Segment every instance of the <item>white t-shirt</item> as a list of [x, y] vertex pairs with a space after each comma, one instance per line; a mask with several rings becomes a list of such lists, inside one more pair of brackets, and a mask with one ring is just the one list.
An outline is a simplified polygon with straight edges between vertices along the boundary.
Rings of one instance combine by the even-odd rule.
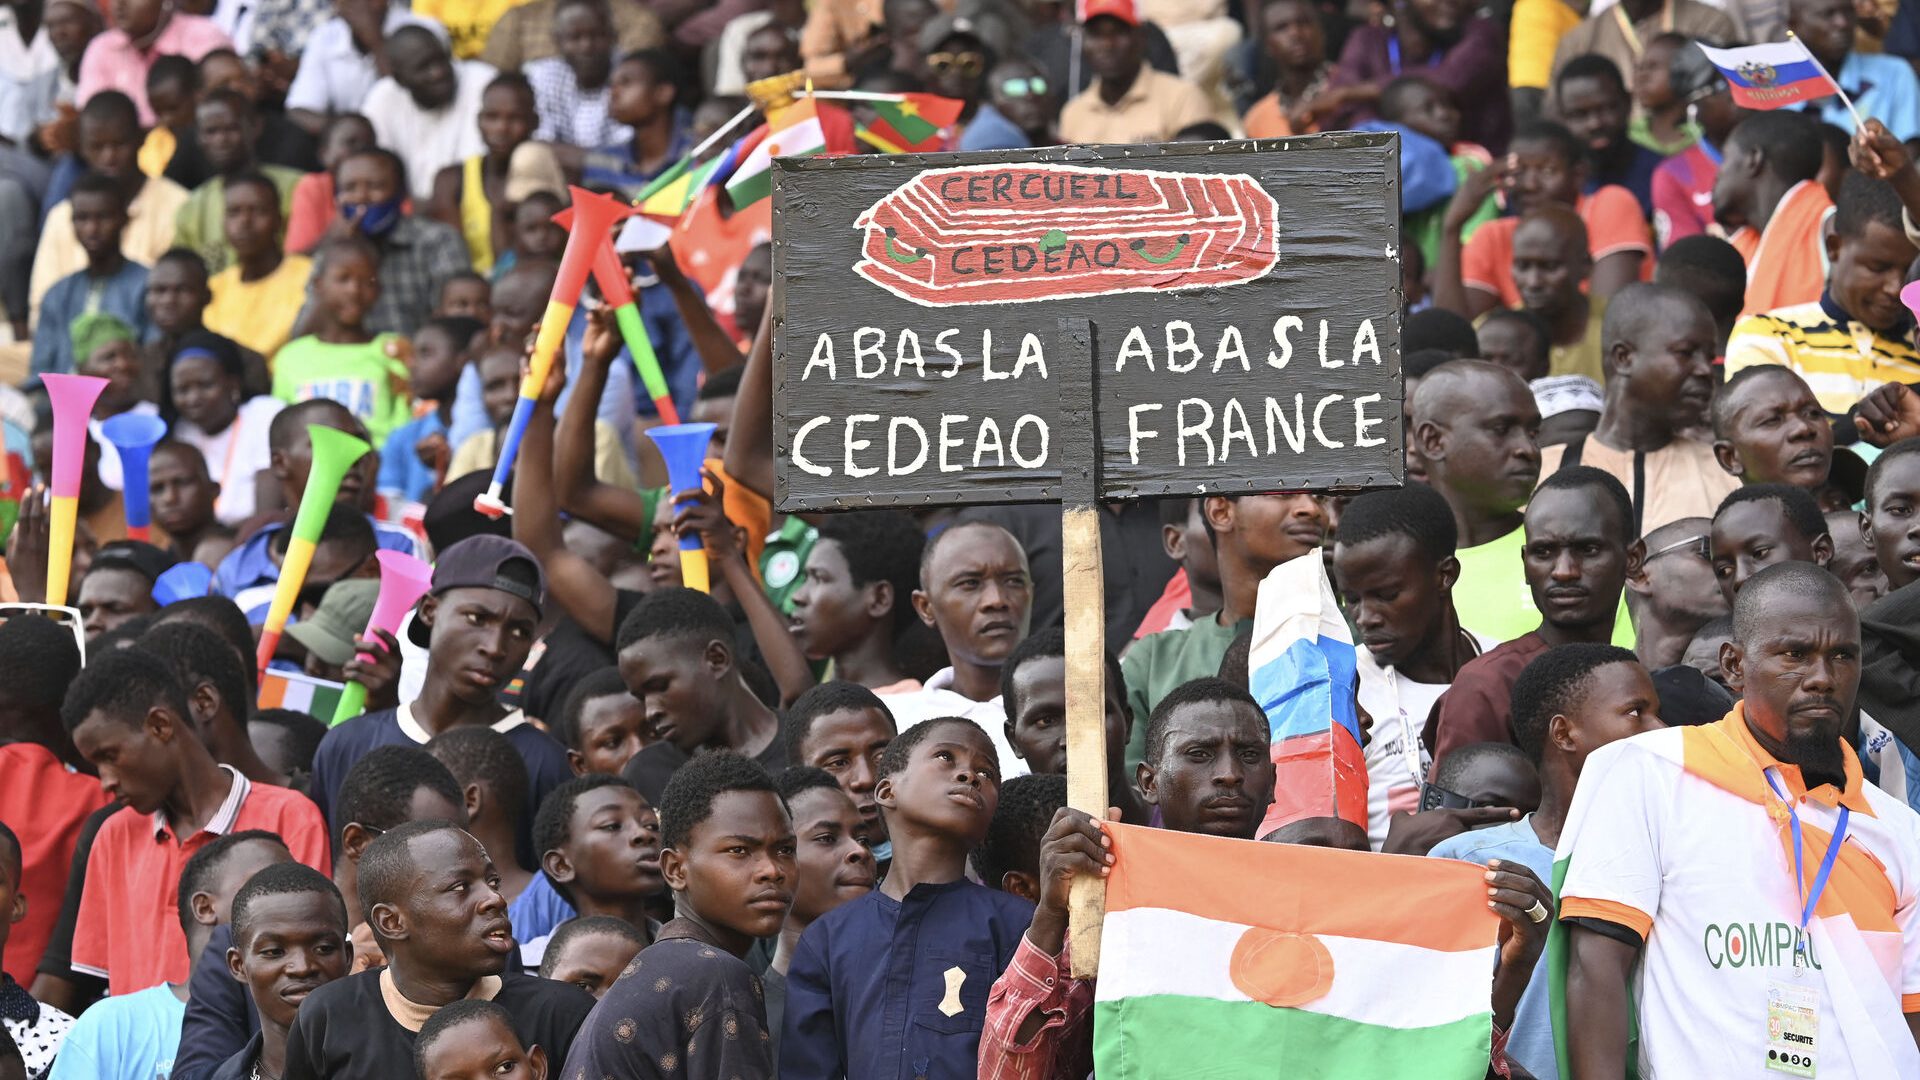
[[[1356, 647], [1359, 704], [1373, 720], [1364, 751], [1368, 772], [1368, 836], [1370, 847], [1379, 852], [1384, 842], [1392, 813], [1417, 811], [1422, 781], [1433, 763], [1419, 736], [1433, 705], [1451, 684], [1425, 684], [1400, 676], [1393, 667], [1380, 667], [1364, 644]], [[1482, 654], [1498, 642], [1469, 633]]]
[[478, 61], [457, 60], [453, 63], [457, 84], [453, 99], [439, 109], [426, 111], [390, 76], [380, 78], [367, 93], [361, 109], [373, 126], [378, 144], [398, 154], [404, 162], [414, 200], [430, 200], [438, 170], [486, 152], [477, 121], [485, 88], [498, 72], [489, 65]]
[[[371, 87], [381, 78], [375, 58], [359, 49], [345, 20], [336, 15], [324, 20], [309, 36], [299, 56], [299, 66], [286, 94], [285, 107], [325, 114], [363, 111], [361, 107]], [[400, 4], [391, 5], [383, 21], [383, 37], [389, 37], [402, 26], [417, 25], [426, 27], [445, 43], [448, 35], [439, 21], [415, 15]], [[403, 148], [390, 146], [398, 152]]]
[[271, 466], [269, 431], [272, 420], [286, 406], [279, 399], [262, 395], [248, 400], [239, 407], [234, 421], [220, 433], [211, 435], [185, 419], [177, 420], [173, 428], [173, 438], [198, 448], [206, 460], [209, 474], [220, 487], [220, 493], [215, 505], [216, 517], [222, 524], [235, 525], [253, 516], [256, 509], [256, 473]]
[[1007, 716], [1000, 695], [986, 702], [975, 701], [953, 690], [954, 670], [949, 666], [929, 678], [921, 690], [884, 696], [883, 700], [895, 719], [897, 730], [902, 733], [923, 721], [944, 717], [961, 717], [972, 721], [986, 733], [994, 746], [999, 760], [1001, 781], [1029, 774], [1027, 763], [1017, 757], [1005, 734]]
[[[1769, 1025], [1780, 1016], [1770, 996], [1818, 1015], [1813, 1052], [1821, 1080], [1920, 1077], [1920, 1056], [1902, 1013], [1920, 1010], [1920, 816], [1861, 777], [1858, 762], [1848, 747], [1846, 794], [1827, 784], [1806, 792], [1797, 767], [1779, 764], [1753, 739], [1740, 707], [1716, 724], [1652, 731], [1602, 748], [1587, 758], [1555, 858], [1568, 861], [1560, 917], [1597, 919], [1638, 932], [1645, 940], [1635, 992], [1640, 1035], [1640, 1074], [1649, 1077], [1777, 1078], [1791, 1074], [1768, 1069]], [[1842, 849], [1806, 934], [1810, 968], [1795, 961], [1801, 907], [1786, 805], [1768, 786], [1768, 770], [1792, 799], [1802, 825], [1804, 875], [1811, 882], [1844, 804], [1851, 814]]]

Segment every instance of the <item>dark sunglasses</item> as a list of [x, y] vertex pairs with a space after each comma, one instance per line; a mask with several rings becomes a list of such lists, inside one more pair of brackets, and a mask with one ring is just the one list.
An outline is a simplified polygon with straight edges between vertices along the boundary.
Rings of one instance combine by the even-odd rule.
[[973, 52], [943, 52], [930, 54], [926, 58], [927, 65], [934, 71], [942, 74], [953, 72], [968, 76], [978, 75], [984, 70], [985, 60], [983, 55]]

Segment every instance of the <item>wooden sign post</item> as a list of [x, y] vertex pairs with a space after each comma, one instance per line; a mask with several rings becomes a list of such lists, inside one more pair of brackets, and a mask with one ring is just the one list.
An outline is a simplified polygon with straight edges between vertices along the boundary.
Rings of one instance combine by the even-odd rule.
[[[1104, 606], [1099, 527], [1102, 500], [1399, 486], [1403, 472], [1399, 353], [1398, 146], [1392, 134], [1347, 133], [1258, 142], [1060, 148], [982, 153], [782, 159], [775, 161], [774, 266], [776, 505], [784, 512], [1015, 502], [1062, 504], [1069, 803], [1098, 818], [1108, 805], [1103, 696]], [[1075, 883], [1071, 933], [1075, 974], [1094, 973], [1103, 900], [1098, 882]]]

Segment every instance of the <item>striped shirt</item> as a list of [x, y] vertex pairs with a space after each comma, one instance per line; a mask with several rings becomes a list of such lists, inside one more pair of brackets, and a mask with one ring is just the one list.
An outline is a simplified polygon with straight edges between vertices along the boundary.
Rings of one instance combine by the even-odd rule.
[[1743, 369], [1762, 364], [1784, 365], [1802, 376], [1828, 413], [1843, 415], [1866, 394], [1887, 381], [1920, 382], [1920, 351], [1916, 351], [1914, 323], [1909, 319], [1895, 334], [1878, 332], [1849, 317], [1827, 293], [1819, 301], [1780, 308], [1741, 320], [1734, 328], [1727, 348], [1726, 373], [1729, 377]]

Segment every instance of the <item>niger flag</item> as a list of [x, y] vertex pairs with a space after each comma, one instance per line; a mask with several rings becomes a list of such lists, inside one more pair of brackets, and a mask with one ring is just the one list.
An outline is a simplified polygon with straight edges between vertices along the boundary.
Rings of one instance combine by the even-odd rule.
[[1487, 908], [1483, 867], [1464, 862], [1228, 839], [1109, 824], [1116, 860], [1108, 882], [1095, 1010], [1095, 1074], [1103, 1080], [1260, 1076], [1304, 1080], [1480, 1080], [1488, 1070], [1492, 1030], [1490, 995], [1496, 960], [1497, 917]]

